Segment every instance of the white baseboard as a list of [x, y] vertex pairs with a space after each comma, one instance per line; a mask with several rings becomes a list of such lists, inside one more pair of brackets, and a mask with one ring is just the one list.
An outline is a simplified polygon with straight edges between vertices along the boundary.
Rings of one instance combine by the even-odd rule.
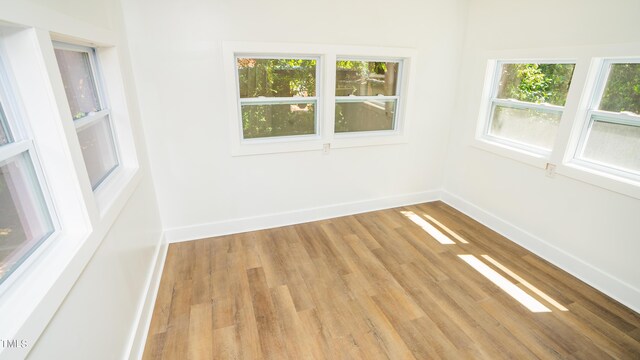
[[133, 326], [129, 343], [125, 351], [128, 351], [122, 359], [138, 360], [142, 358], [156, 299], [158, 292], [168, 248], [168, 244], [164, 235], [160, 239], [156, 249], [154, 259], [149, 269], [146, 284], [146, 292], [140, 302], [137, 313], [136, 320]]
[[182, 227], [171, 228], [165, 230], [165, 236], [169, 243], [179, 242], [264, 229], [290, 225], [361, 213], [438, 200], [440, 196], [441, 190], [432, 190], [423, 192], [393, 196], [375, 199], [345, 203], [321, 207], [265, 215], [214, 222]]
[[476, 205], [446, 191], [442, 191], [441, 200], [449, 205], [509, 239], [590, 285], [637, 312], [640, 312], [640, 290], [627, 283], [576, 257], [569, 253], [504, 220], [497, 216], [482, 209]]

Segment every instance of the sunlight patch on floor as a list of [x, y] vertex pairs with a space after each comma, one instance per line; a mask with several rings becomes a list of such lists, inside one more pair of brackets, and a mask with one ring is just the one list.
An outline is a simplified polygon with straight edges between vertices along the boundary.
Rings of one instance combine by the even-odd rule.
[[534, 312], [551, 312], [551, 310], [511, 282], [473, 255], [457, 255], [463, 260], [481, 274], [531, 311]]
[[410, 220], [422, 228], [426, 232], [430, 235], [437, 241], [442, 244], [448, 245], [452, 244], [456, 244], [456, 243], [432, 225], [422, 218], [411, 211], [401, 211], [402, 214]]
[[459, 241], [464, 244], [468, 244], [469, 242], [453, 231], [432, 217], [425, 213], [423, 213], [423, 215], [426, 219], [435, 224], [441, 228], [450, 235]]
[[557, 308], [561, 311], [568, 311], [568, 309], [559, 303], [542, 291], [528, 282], [494, 259], [487, 255], [482, 255], [483, 258], [491, 263], [506, 273], [510, 276], [515, 280], [535, 293], [542, 298]]

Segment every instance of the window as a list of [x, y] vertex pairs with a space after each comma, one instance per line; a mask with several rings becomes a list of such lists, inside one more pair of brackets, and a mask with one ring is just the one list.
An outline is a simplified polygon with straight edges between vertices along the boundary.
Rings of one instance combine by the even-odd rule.
[[489, 112], [483, 135], [488, 140], [537, 154], [549, 155], [552, 149], [560, 123], [573, 73], [575, 64], [559, 63], [521, 63], [497, 62], [495, 78], [490, 98]]
[[85, 164], [93, 191], [97, 189], [100, 184], [118, 167], [119, 162], [112, 124], [111, 113], [108, 107], [98, 74], [95, 49], [54, 42], [56, 57], [64, 85], [65, 91], [80, 144]]
[[10, 90], [6, 75], [0, 63], [0, 283], [4, 282], [54, 231], [53, 216], [41, 185], [33, 142], [30, 138], [26, 136], [28, 132], [18, 112], [14, 98], [9, 96]]
[[414, 70], [416, 51], [412, 49], [347, 46], [312, 44], [225, 42], [223, 46], [224, 74], [228, 98], [229, 128], [231, 153], [235, 156], [304, 151], [322, 151], [327, 154], [331, 149], [408, 143], [407, 125], [410, 121], [406, 115], [411, 101], [412, 88], [409, 79]]
[[597, 169], [616, 173], [620, 175], [640, 175], [640, 59], [632, 61], [604, 61], [599, 77], [595, 93], [592, 99], [576, 153], [576, 159], [581, 163]]
[[397, 122], [397, 113], [399, 98], [398, 83], [401, 61], [363, 61], [343, 59], [336, 62], [336, 79], [335, 94], [336, 98], [334, 130], [336, 133], [395, 130]]
[[318, 59], [314, 58], [294, 57], [289, 58], [236, 56], [236, 61], [240, 111], [242, 120], [242, 139], [268, 138], [290, 136], [307, 136], [317, 134], [318, 86], [317, 81]]

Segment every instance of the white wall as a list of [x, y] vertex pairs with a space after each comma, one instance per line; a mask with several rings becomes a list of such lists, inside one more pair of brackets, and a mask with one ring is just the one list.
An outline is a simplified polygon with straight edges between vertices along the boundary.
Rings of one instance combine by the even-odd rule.
[[[267, 1], [131, 0], [124, 4], [134, 69], [163, 224], [169, 230], [223, 221], [423, 192], [441, 187], [449, 124], [462, 35], [465, 1], [426, 1], [404, 0], [394, 2], [365, 0], [320, 2], [293, 0]], [[253, 41], [363, 45], [417, 48], [420, 62], [413, 80], [417, 82], [409, 144], [342, 149], [334, 149], [326, 156], [319, 151], [231, 157], [227, 107], [222, 64], [222, 41]]]
[[640, 200], [559, 175], [551, 178], [545, 176], [544, 170], [473, 147], [472, 140], [478, 116], [487, 52], [511, 49], [528, 49], [558, 47], [595, 46], [640, 41], [640, 26], [636, 18], [640, 11], [640, 2], [634, 0], [594, 1], [546, 1], [530, 2], [503, 0], [471, 0], [461, 73], [454, 116], [455, 120], [451, 135], [444, 188], [461, 200], [469, 210], [474, 205], [481, 209], [478, 213], [489, 213], [520, 230], [519, 240], [543, 256], [638, 310], [640, 306], [640, 271], [637, 265], [640, 252]]
[[[129, 342], [138, 318], [138, 312], [146, 294], [147, 283], [160, 241], [162, 229], [147, 161], [146, 150], [139, 114], [120, 8], [118, 1], [108, 0], [45, 0], [36, 0], [19, 3], [2, 0], [0, 4], [0, 18], [39, 28], [64, 33], [66, 29], [83, 29], [90, 27], [114, 34], [119, 38], [119, 51], [125, 89], [140, 165], [139, 174], [141, 178], [138, 185], [112, 224], [107, 225], [106, 233], [99, 246], [82, 272], [77, 271], [78, 261], [73, 260], [63, 275], [65, 280], [59, 280], [56, 284], [77, 280], [35, 344], [28, 338], [30, 359], [114, 359], [123, 357], [129, 349]], [[47, 294], [38, 309], [47, 309], [59, 305]], [[41, 317], [37, 311], [24, 327], [39, 327], [30, 323], [48, 321], [48, 316]], [[1, 354], [8, 358], [23, 357], [11, 349]], [[103, 231], [104, 221], [97, 224], [95, 232]]]

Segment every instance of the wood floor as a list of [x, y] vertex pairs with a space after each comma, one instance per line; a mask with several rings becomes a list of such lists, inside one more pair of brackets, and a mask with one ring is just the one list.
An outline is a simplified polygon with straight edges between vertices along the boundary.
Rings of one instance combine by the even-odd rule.
[[[491, 359], [511, 358], [640, 359], [640, 315], [613, 300], [441, 202], [436, 202], [273, 229], [174, 244], [169, 249], [143, 359], [405, 359], [460, 358]], [[534, 303], [534, 312], [513, 297]], [[498, 286], [488, 278], [497, 279]]]

